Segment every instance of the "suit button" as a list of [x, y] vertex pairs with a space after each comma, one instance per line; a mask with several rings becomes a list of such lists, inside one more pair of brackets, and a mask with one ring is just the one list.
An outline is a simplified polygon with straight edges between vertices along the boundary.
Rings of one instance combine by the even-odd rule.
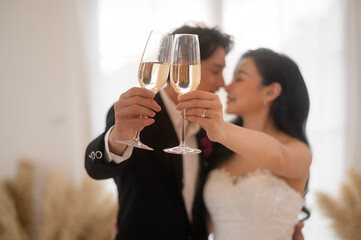
[[92, 160], [96, 159], [95, 158], [95, 154], [93, 150], [89, 155], [89, 158]]
[[101, 159], [102, 157], [102, 152], [101, 151], [97, 151], [95, 152], [95, 156], [97, 159]]
[[204, 167], [208, 167], [208, 165], [209, 165], [207, 161], [204, 161], [203, 165]]

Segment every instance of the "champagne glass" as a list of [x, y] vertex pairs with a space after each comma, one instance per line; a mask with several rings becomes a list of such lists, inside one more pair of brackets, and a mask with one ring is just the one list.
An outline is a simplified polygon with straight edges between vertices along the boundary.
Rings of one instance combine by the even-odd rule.
[[[172, 60], [170, 70], [170, 78], [171, 84], [175, 91], [179, 94], [183, 94], [192, 91], [196, 90], [200, 82], [201, 75], [200, 54], [199, 43], [198, 36], [193, 34], [176, 34], [174, 38], [174, 43], [173, 47]], [[196, 154], [201, 152], [201, 150], [192, 148], [186, 145], [184, 140], [185, 130], [185, 119], [185, 109], [182, 110], [182, 125], [181, 140], [179, 146], [174, 147], [163, 150], [168, 153], [179, 154]]]
[[[163, 87], [167, 80], [169, 72], [170, 61], [171, 55], [171, 51], [173, 38], [171, 34], [165, 34], [161, 32], [152, 30], [148, 38], [141, 60], [138, 71], [138, 79], [140, 86], [156, 93], [158, 91]], [[147, 150], [153, 150], [153, 149], [140, 141], [140, 132], [139, 128], [138, 128], [134, 137], [132, 140], [124, 140], [126, 141], [117, 140], [116, 142]]]

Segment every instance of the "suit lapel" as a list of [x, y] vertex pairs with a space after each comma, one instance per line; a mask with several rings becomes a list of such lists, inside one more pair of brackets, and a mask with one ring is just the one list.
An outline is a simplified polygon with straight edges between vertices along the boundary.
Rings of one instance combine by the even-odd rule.
[[[160, 94], [157, 94], [155, 98], [155, 99], [162, 109], [159, 113], [157, 113], [158, 116], [160, 121], [157, 123], [160, 128], [162, 132], [161, 136], [167, 136], [165, 148], [175, 146], [179, 144], [178, 142], [178, 138], [172, 123], [165, 106], [162, 99], [161, 100]], [[171, 164], [175, 177], [176, 177], [177, 187], [180, 193], [182, 194], [182, 190], [183, 186], [182, 182], [183, 174], [183, 168], [182, 159], [181, 155], [175, 154], [166, 154], [167, 158], [167, 159]]]
[[[196, 135], [199, 148], [203, 151], [199, 155], [199, 166], [198, 175], [196, 183], [196, 192], [194, 202], [194, 204], [197, 200], [197, 195], [199, 194], [203, 195], [202, 191], [205, 178], [205, 169], [206, 169], [208, 165], [207, 158], [205, 155], [204, 147], [202, 144], [202, 139], [203, 139], [207, 136], [202, 128], [201, 131]], [[195, 206], [196, 206], [196, 204], [192, 205]]]
[[[171, 186], [170, 193], [176, 193], [175, 201], [179, 208], [182, 209], [182, 215], [184, 220], [189, 224], [186, 210], [182, 192], [183, 186], [183, 168], [182, 155], [176, 154], [170, 154], [163, 152], [163, 149], [161, 149], [163, 158], [161, 163], [170, 167], [166, 170], [171, 172], [164, 173], [169, 176], [171, 182], [175, 182], [176, 189]], [[160, 94], [157, 94], [154, 99], [161, 106], [162, 110], [156, 114], [155, 119], [160, 136], [166, 136], [165, 139], [161, 139], [164, 143], [163, 147], [165, 148], [177, 146], [179, 142], [178, 138], [166, 108]], [[170, 184], [169, 182], [164, 184]]]

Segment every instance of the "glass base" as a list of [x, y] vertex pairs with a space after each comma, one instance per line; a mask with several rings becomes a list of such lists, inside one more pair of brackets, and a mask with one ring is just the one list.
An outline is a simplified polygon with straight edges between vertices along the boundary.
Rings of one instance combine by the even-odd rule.
[[198, 154], [202, 152], [202, 151], [198, 149], [194, 149], [187, 146], [178, 146], [176, 147], [164, 149], [164, 152], [174, 154]]
[[131, 146], [147, 150], [153, 151], [154, 149], [144, 144], [138, 140], [133, 139], [131, 140], [126, 140], [124, 141], [116, 140], [117, 143], [125, 144]]

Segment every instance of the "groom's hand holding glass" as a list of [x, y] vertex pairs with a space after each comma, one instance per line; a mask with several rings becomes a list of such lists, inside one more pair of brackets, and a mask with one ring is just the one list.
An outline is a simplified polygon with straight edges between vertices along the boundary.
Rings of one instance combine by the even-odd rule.
[[168, 77], [170, 61], [170, 54], [172, 43], [172, 35], [156, 31], [151, 31], [144, 50], [139, 67], [138, 74], [138, 81], [142, 88], [133, 88], [122, 94], [117, 102], [114, 106], [115, 116], [115, 125], [110, 134], [109, 139], [109, 148], [111, 152], [118, 155], [122, 155], [127, 145], [148, 150], [154, 150], [143, 143], [139, 139], [140, 132], [143, 128], [150, 125], [155, 121], [151, 118], [155, 116], [155, 112], [160, 111], [160, 106], [153, 100], [155, 93], [161, 89], [165, 83]]
[[[170, 34], [166, 34], [161, 32], [155, 31], [151, 31], [146, 44], [141, 60], [138, 71], [138, 81], [141, 87], [149, 90], [155, 93], [159, 91], [163, 87], [166, 82], [169, 72], [170, 61], [172, 44], [173, 36]], [[125, 140], [121, 139], [115, 140], [119, 143], [143, 149], [149, 150], [153, 150], [153, 149], [140, 141], [140, 130], [142, 129], [137, 128], [136, 132], [133, 138]], [[140, 119], [144, 117], [143, 115], [137, 115]]]
[[[114, 105], [115, 117], [115, 124], [109, 135], [109, 148], [110, 152], [118, 155], [122, 155], [127, 145], [117, 143], [116, 140], [125, 140], [132, 139], [136, 132], [139, 127], [141, 129], [154, 123], [154, 119], [151, 118], [155, 116], [155, 114], [161, 110], [161, 108], [154, 99], [155, 94], [151, 91], [143, 88], [135, 87], [130, 89], [121, 95], [118, 100]], [[138, 118], [141, 114], [142, 118]]]

